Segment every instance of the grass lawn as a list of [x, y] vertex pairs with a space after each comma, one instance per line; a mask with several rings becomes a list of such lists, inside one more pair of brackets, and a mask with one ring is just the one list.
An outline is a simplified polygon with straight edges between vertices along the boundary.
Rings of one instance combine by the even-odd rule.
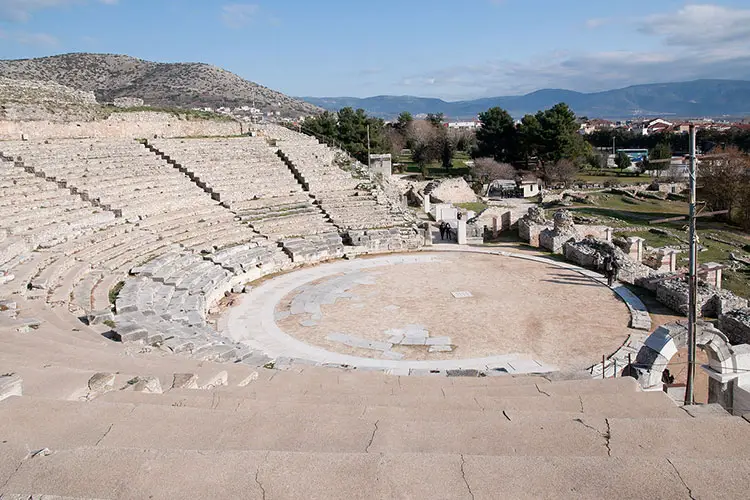
[[489, 206], [487, 204], [480, 202], [471, 202], [469, 203], [461, 203], [453, 204], [456, 206], [466, 210], [470, 210], [475, 212], [479, 214]]
[[[455, 177], [462, 176], [469, 173], [469, 169], [464, 165], [463, 161], [454, 159], [453, 162], [453, 168], [449, 169], [444, 169], [441, 163], [431, 163], [427, 165], [428, 177]], [[404, 163], [405, 166], [404, 171], [410, 173], [421, 173], [422, 169], [415, 163]]]
[[607, 182], [623, 184], [650, 183], [653, 177], [646, 175], [637, 175], [639, 176], [625, 175], [620, 176], [614, 175], [591, 175], [583, 173], [577, 176], [577, 179], [584, 182], [594, 184], [603, 184]]
[[[649, 225], [651, 220], [681, 216], [686, 216], [688, 212], [688, 204], [684, 202], [665, 200], [636, 200], [620, 195], [602, 193], [590, 195], [595, 204], [577, 204], [571, 207], [576, 213], [587, 214], [592, 216], [607, 217], [604, 223], [615, 228], [615, 236], [637, 236], [645, 239], [645, 245], [656, 248], [667, 246], [682, 246], [687, 240], [687, 220]], [[735, 246], [712, 240], [707, 237], [711, 236], [740, 245], [750, 244], [750, 235], [719, 221], [707, 218], [698, 220], [698, 231], [699, 243], [704, 250], [698, 253], [698, 263], [716, 262], [726, 264], [731, 263], [730, 252], [748, 254]], [[750, 270], [730, 271], [725, 269], [723, 284], [725, 288], [741, 296], [750, 298]], [[617, 231], [617, 228], [632, 227], [633, 225], [666, 229], [680, 237], [680, 239], [667, 235], [656, 234], [646, 230], [634, 232], [630, 231]], [[686, 268], [689, 256], [687, 250], [678, 256], [680, 266]]]
[[[456, 177], [468, 174], [470, 171], [465, 162], [472, 158], [465, 152], [456, 152], [452, 160], [452, 169], [444, 169], [441, 162], [433, 162], [427, 165], [428, 177]], [[421, 167], [416, 164], [409, 155], [402, 155], [397, 157], [394, 161], [401, 164], [402, 171], [408, 173], [422, 173]]]

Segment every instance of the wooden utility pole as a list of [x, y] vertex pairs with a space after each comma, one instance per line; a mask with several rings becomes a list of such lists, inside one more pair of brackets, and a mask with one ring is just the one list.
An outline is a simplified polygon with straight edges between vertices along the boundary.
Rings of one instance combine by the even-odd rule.
[[696, 360], [697, 297], [697, 250], [696, 227], [696, 141], [696, 130], [694, 124], [690, 124], [689, 129], [690, 144], [689, 173], [689, 272], [688, 335], [688, 365], [687, 380], [684, 405], [694, 405], [694, 391]]
[[368, 168], [372, 165], [371, 161], [371, 157], [370, 136], [370, 127], [368, 123], [367, 128], [367, 138], [368, 158]]

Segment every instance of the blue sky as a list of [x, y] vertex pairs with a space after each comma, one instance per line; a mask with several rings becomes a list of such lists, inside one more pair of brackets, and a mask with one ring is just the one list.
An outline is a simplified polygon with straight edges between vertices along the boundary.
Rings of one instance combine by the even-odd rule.
[[750, 78], [750, 1], [730, 0], [701, 3], [672, 0], [466, 0], [459, 2], [452, 0], [251, 0], [247, 2], [196, 0], [0, 0], [0, 59], [28, 58], [76, 51], [118, 53], [164, 62], [205, 62], [221, 66], [248, 79], [294, 96], [366, 96], [388, 94], [440, 97], [451, 100], [523, 93], [547, 87], [587, 91], [603, 90], [632, 84], [710, 78]]

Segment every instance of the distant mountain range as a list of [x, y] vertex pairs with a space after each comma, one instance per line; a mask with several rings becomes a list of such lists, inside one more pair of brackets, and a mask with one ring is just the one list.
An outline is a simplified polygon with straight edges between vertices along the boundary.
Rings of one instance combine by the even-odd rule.
[[[264, 111], [280, 112], [284, 116], [296, 117], [319, 112], [319, 108], [247, 80], [222, 68], [200, 63], [160, 63], [147, 61], [124, 55], [106, 54], [72, 53], [34, 59], [14, 60], [0, 60], [0, 75], [6, 79], [42, 82], [53, 82], [76, 90], [93, 92], [100, 103], [111, 101], [119, 97], [141, 98], [148, 106], [189, 108], [198, 107], [230, 107], [253, 106]], [[0, 94], [0, 103], [7, 96]]]
[[609, 91], [586, 93], [557, 89], [544, 89], [520, 96], [492, 97], [473, 100], [450, 102], [439, 99], [408, 96], [381, 96], [366, 98], [336, 97], [304, 97], [303, 100], [328, 110], [336, 110], [348, 106], [365, 109], [370, 114], [388, 119], [394, 118], [404, 110], [413, 114], [440, 113], [453, 120], [475, 118], [477, 114], [495, 106], [502, 107], [518, 118], [550, 107], [559, 102], [565, 102], [580, 116], [616, 119], [653, 116], [698, 117], [741, 116], [750, 115], [750, 81], [705, 79], [686, 82], [638, 85]]

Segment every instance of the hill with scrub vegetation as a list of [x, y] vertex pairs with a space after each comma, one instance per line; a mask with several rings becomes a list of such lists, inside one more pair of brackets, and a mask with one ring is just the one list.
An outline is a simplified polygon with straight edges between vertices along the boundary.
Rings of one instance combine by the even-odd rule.
[[117, 98], [142, 98], [144, 105], [163, 108], [184, 108], [254, 107], [264, 112], [279, 112], [281, 116], [297, 117], [318, 112], [319, 108], [247, 80], [222, 68], [200, 63], [162, 63], [147, 61], [124, 55], [73, 53], [41, 58], [0, 61], [0, 73], [5, 79], [56, 83], [77, 91], [92, 92], [99, 103], [113, 102]]

